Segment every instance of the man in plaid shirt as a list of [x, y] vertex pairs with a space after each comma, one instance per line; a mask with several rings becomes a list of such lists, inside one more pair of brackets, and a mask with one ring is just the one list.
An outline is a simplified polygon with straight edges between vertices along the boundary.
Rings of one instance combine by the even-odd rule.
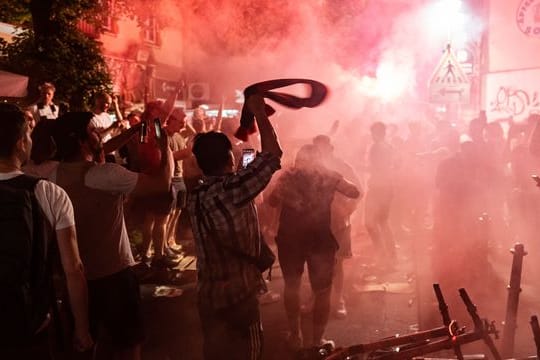
[[202, 182], [189, 196], [188, 204], [196, 245], [198, 260], [198, 304], [204, 339], [204, 359], [260, 359], [262, 354], [262, 329], [257, 295], [267, 290], [258, 267], [250, 260], [259, 254], [261, 241], [257, 213], [253, 200], [268, 184], [274, 172], [279, 169], [282, 152], [273, 128], [265, 112], [263, 98], [257, 94], [246, 98], [246, 105], [255, 115], [261, 138], [261, 151], [247, 167], [234, 173], [235, 162], [230, 141], [225, 134], [214, 132], [199, 134], [194, 141], [193, 152], [204, 175]]

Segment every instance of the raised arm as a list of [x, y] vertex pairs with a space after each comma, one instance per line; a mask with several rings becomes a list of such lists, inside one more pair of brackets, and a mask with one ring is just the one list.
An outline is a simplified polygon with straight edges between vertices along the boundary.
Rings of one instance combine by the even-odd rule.
[[175, 91], [171, 92], [165, 102], [162, 108], [163, 112], [163, 118], [160, 120], [164, 121], [169, 118], [169, 117], [172, 113], [174, 109], [177, 98], [180, 91], [181, 90], [182, 90], [184, 86], [184, 82], [181, 80], [177, 82], [176, 86]]
[[141, 122], [128, 129], [124, 131], [118, 135], [112, 138], [103, 144], [104, 153], [108, 154], [120, 148], [128, 142], [131, 138], [137, 134], [139, 130], [143, 123]]
[[117, 95], [113, 95], [112, 98], [112, 102], [113, 108], [116, 118], [118, 122], [122, 122], [124, 120], [121, 112], [120, 109], [118, 101], [118, 97]]
[[260, 133], [261, 143], [261, 148], [262, 152], [267, 152], [281, 158], [283, 152], [280, 145], [273, 127], [265, 111], [265, 105], [263, 97], [259, 95], [252, 95], [247, 100], [249, 108], [255, 115], [257, 125]]

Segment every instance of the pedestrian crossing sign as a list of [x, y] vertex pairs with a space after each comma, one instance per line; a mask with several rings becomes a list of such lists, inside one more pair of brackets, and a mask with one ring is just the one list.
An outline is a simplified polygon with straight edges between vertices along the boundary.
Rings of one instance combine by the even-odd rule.
[[464, 71], [454, 55], [449, 44], [430, 79], [429, 86], [430, 102], [440, 104], [447, 104], [458, 103], [465, 104], [470, 102], [470, 82], [468, 76]]

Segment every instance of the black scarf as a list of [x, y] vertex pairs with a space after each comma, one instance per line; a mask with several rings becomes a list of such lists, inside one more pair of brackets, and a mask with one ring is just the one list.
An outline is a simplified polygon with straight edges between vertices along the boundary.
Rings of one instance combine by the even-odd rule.
[[[304, 79], [276, 79], [249, 85], [244, 91], [244, 104], [241, 115], [240, 126], [234, 136], [243, 141], [247, 141], [248, 135], [256, 132], [256, 128], [254, 114], [248, 108], [246, 104], [249, 97], [255, 94], [258, 94], [265, 98], [267, 98], [287, 107], [295, 109], [299, 109], [303, 107], [308, 107], [312, 108], [318, 106], [326, 98], [328, 91], [327, 87], [323, 84], [314, 80]], [[311, 93], [309, 97], [305, 98], [298, 97], [293, 95], [280, 92], [269, 91], [271, 90], [300, 83], [311, 86]], [[265, 112], [269, 116], [275, 113], [275, 109], [265, 103]]]

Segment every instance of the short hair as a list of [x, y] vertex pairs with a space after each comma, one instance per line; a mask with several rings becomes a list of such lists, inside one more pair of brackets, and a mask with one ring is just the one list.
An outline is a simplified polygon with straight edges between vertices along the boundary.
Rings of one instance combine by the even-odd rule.
[[94, 95], [94, 103], [95, 103], [99, 100], [105, 101], [108, 97], [110, 97], [112, 98], [107, 92], [101, 91]]
[[312, 141], [314, 145], [331, 145], [331, 140], [329, 136], [327, 135], [322, 134], [315, 136]]
[[45, 82], [39, 86], [38, 89], [41, 92], [43, 92], [47, 90], [52, 90], [54, 93], [56, 90], [56, 89], [54, 85], [52, 83], [48, 82]]
[[25, 135], [28, 125], [24, 114], [16, 105], [4, 103], [5, 104], [0, 104], [0, 157], [5, 158], [11, 157], [13, 155], [17, 142]]
[[55, 139], [57, 146], [57, 156], [59, 160], [71, 160], [80, 154], [80, 142], [85, 141], [89, 136], [87, 131], [88, 126], [94, 115], [90, 112], [68, 112], [57, 119]]
[[195, 137], [192, 151], [196, 158], [198, 164], [200, 168], [205, 175], [220, 175], [223, 170], [227, 165], [229, 160], [229, 152], [232, 151], [232, 144], [226, 135], [219, 132], [211, 131], [206, 133], [200, 133]]
[[383, 122], [377, 121], [379, 122], [375, 122], [370, 126], [370, 130], [372, 134], [374, 134], [384, 136], [386, 133], [386, 126]]

